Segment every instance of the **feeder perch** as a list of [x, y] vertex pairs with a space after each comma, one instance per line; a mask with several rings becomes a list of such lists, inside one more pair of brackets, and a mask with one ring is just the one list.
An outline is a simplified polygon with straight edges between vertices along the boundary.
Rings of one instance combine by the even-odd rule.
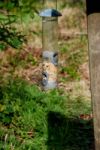
[[[52, 89], [57, 87], [57, 74], [58, 58], [58, 41], [57, 43], [58, 39], [58, 17], [61, 16], [61, 13], [57, 11], [57, 10], [53, 8], [49, 8], [49, 4], [47, 7], [47, 9], [44, 9], [40, 14], [40, 15], [42, 18], [42, 39], [43, 43], [42, 47], [43, 51], [42, 56], [43, 60], [42, 75], [42, 81], [43, 89], [45, 90]], [[45, 2], [47, 2], [51, 1], [49, 0], [47, 1]]]

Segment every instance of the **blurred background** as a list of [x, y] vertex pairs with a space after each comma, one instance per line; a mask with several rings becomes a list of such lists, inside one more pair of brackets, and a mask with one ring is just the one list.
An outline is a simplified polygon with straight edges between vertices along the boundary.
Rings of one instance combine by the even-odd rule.
[[[23, 77], [30, 82], [34, 83], [39, 84], [41, 80], [41, 73], [39, 72], [41, 68], [42, 41], [42, 19], [39, 15], [39, 13], [44, 7], [43, 0], [30, 1], [20, 0], [16, 1], [12, 0], [13, 1], [9, 0], [5, 1], [1, 1], [0, 4], [0, 61], [2, 67], [0, 71], [4, 78], [13, 74], [13, 77]], [[59, 87], [64, 85], [64, 89], [70, 89], [69, 85], [73, 84], [78, 82], [84, 86], [82, 88], [87, 88], [87, 95], [89, 95], [88, 87], [89, 81], [88, 65], [87, 34], [87, 28], [86, 9], [85, 2], [81, 0], [80, 1], [74, 0], [64, 0], [60, 1], [58, 0], [58, 10], [62, 13], [62, 17], [60, 17], [58, 22], [59, 30], [58, 45], [59, 43], [59, 76], [60, 74], [59, 81]], [[71, 81], [71, 84], [68, 83]]]
[[58, 90], [53, 90], [48, 93], [41, 91], [41, 81], [42, 47], [42, 19], [39, 15], [39, 13], [44, 7], [42, 0], [1, 0], [0, 3], [0, 122], [0, 149], [5, 150], [75, 150], [94, 150], [93, 134], [92, 115], [91, 102], [88, 58], [87, 24], [86, 9], [86, 5], [84, 0], [58, 0], [58, 9], [62, 14], [58, 21], [59, 34], [58, 38], [59, 52], [59, 60], [58, 83]]

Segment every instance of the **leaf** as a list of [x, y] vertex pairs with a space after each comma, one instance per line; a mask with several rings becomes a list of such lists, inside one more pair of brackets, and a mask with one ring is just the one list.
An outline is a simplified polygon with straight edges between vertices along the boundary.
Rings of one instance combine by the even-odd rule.
[[0, 14], [0, 20], [6, 20], [7, 18], [7, 16], [1, 13]]
[[0, 105], [0, 112], [3, 112], [5, 110], [6, 106], [1, 104]]
[[9, 10], [13, 9], [14, 7], [14, 3], [10, 2], [7, 2], [6, 5], [6, 9]]
[[0, 51], [4, 51], [6, 49], [6, 45], [4, 43], [0, 43]]

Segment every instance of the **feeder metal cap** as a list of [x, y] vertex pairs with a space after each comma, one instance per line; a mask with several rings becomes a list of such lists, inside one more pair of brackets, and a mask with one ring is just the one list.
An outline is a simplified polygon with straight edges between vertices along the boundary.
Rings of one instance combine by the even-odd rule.
[[54, 9], [46, 9], [44, 10], [41, 12], [40, 11], [40, 16], [43, 17], [58, 17], [63, 15], [58, 11]]

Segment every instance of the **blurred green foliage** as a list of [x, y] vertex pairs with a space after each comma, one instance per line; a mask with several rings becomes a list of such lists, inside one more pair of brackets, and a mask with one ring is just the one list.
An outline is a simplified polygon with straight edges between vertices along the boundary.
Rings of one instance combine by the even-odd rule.
[[22, 20], [24, 19], [22, 19], [25, 14], [30, 14], [30, 17], [33, 18], [34, 18], [34, 13], [38, 13], [38, 9], [40, 8], [41, 4], [42, 1], [40, 0], [27, 0], [29, 1], [25, 0], [4, 0], [6, 1], [1, 0], [0, 3], [0, 41], [2, 41], [2, 44], [0, 44], [0, 49], [4, 51], [5, 43], [15, 48], [20, 48], [21, 45], [24, 40], [24, 39], [21, 32], [18, 33], [14, 27], [15, 26], [11, 26], [15, 23], [18, 23], [19, 20], [23, 21]]

